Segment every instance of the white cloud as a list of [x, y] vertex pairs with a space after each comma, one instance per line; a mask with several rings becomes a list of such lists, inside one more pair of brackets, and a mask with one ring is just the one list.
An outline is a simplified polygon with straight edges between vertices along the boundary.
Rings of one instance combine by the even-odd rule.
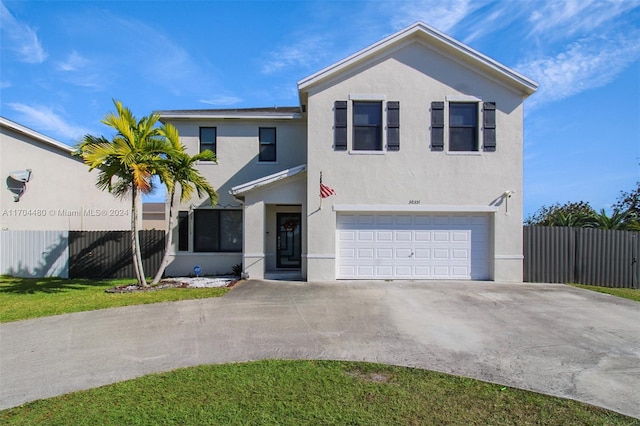
[[40, 105], [34, 105], [32, 106], [20, 103], [8, 103], [7, 105], [22, 114], [18, 121], [27, 125], [27, 126], [34, 127], [48, 133], [58, 138], [62, 138], [75, 144], [78, 140], [86, 134], [91, 133], [91, 131], [85, 128], [67, 123], [59, 115], [54, 112], [52, 108]]
[[519, 64], [515, 68], [537, 81], [540, 85], [538, 92], [529, 103], [530, 106], [546, 103], [563, 99], [590, 89], [600, 87], [609, 83], [628, 66], [640, 58], [640, 31], [637, 30], [629, 34], [610, 37], [598, 36], [582, 39], [570, 44], [565, 51], [554, 56], [549, 56], [538, 58]]
[[640, 6], [640, 0], [556, 0], [544, 2], [533, 2], [537, 6], [542, 5], [542, 7], [531, 12], [529, 21], [532, 26], [530, 33], [553, 38], [558, 37], [566, 37], [579, 33], [588, 33], [608, 22], [629, 11]]
[[27, 25], [15, 19], [15, 18], [2, 2], [0, 2], [0, 24], [2, 36], [6, 40], [2, 45], [14, 51], [23, 62], [36, 64], [44, 62], [47, 56], [37, 36], [36, 31]]
[[12, 83], [9, 81], [5, 80], [1, 80], [0, 83], [0, 89], [4, 89], [8, 88], [12, 86]]
[[63, 78], [66, 82], [77, 86], [94, 89], [102, 89], [106, 80], [102, 75], [102, 71], [99, 66], [95, 66], [91, 61], [80, 54], [73, 49], [64, 61], [59, 61], [56, 65], [56, 69], [63, 74]]
[[57, 69], [60, 71], [64, 71], [68, 72], [73, 71], [78, 71], [86, 67], [89, 63], [89, 61], [74, 50], [70, 54], [65, 61], [62, 61], [57, 64]]
[[385, 6], [392, 14], [391, 22], [394, 28], [399, 29], [406, 27], [417, 21], [421, 21], [443, 32], [448, 32], [463, 19], [484, 4], [480, 1], [460, 0], [441, 1], [443, 0], [418, 0], [407, 2], [388, 2]]
[[267, 58], [262, 67], [263, 74], [272, 74], [287, 68], [298, 67], [308, 69], [314, 67], [328, 57], [332, 51], [330, 41], [325, 37], [319, 35], [315, 35], [300, 40], [294, 44], [286, 46], [282, 46], [267, 54]]
[[219, 106], [225, 106], [237, 104], [243, 100], [241, 98], [234, 96], [221, 95], [207, 99], [200, 100], [200, 103]]

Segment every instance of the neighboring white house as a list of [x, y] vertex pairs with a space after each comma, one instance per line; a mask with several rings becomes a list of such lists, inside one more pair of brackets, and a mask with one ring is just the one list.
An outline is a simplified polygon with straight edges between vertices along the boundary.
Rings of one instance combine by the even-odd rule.
[[[373, 279], [457, 279], [522, 281], [523, 101], [538, 88], [535, 82], [423, 23], [416, 23], [298, 82], [300, 107], [254, 109], [158, 111], [163, 122], [171, 122], [178, 128], [183, 142], [192, 153], [208, 148], [216, 152], [218, 161], [198, 164], [199, 169], [221, 194], [219, 204], [211, 210], [204, 199], [181, 205], [172, 262], [167, 271], [171, 275], [190, 273], [197, 264], [204, 274], [221, 273], [240, 263], [251, 278], [275, 277], [288, 270], [306, 280]], [[324, 199], [320, 197], [320, 179], [336, 193]]]
[[118, 200], [111, 194], [96, 188], [97, 171], [89, 172], [89, 168], [77, 157], [71, 156], [74, 148], [0, 116], [0, 175], [2, 179], [2, 188], [0, 192], [0, 230], [130, 230], [130, 202], [126, 200]]

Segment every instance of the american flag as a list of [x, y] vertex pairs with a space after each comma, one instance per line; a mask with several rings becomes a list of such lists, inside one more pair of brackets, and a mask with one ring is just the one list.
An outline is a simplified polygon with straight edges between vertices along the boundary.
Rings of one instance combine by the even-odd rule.
[[335, 190], [326, 185], [322, 183], [322, 172], [320, 175], [320, 197], [322, 198], [326, 198], [332, 195], [335, 195]]

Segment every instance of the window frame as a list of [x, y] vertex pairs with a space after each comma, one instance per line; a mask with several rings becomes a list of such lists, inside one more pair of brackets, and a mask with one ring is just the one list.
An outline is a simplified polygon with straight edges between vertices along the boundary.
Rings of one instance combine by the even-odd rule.
[[[384, 153], [386, 150], [386, 142], [384, 133], [385, 127], [385, 119], [384, 108], [385, 104], [384, 99], [351, 99], [351, 112], [350, 116], [351, 120], [351, 153]], [[379, 107], [379, 122], [377, 125], [367, 124], [361, 125], [363, 124], [356, 125], [355, 121], [356, 109], [357, 105], [365, 105], [363, 104], [376, 105]], [[377, 133], [379, 149], [361, 149], [356, 147], [356, 129], [361, 128], [373, 128], [371, 127], [379, 129]]]
[[[217, 156], [217, 127], [205, 126], [201, 126], [199, 129], [199, 153], [203, 152], [204, 150], [209, 149]], [[203, 143], [203, 135], [202, 137], [203, 130], [210, 130], [213, 129], [214, 133], [214, 138], [213, 142], [207, 142]], [[209, 147], [207, 147], [212, 145], [213, 149]]]
[[[277, 163], [277, 127], [258, 127], [258, 163], [268, 163], [270, 164]], [[267, 159], [262, 158], [262, 146], [273, 146], [273, 160]], [[263, 141], [262, 133], [268, 131], [273, 131], [273, 142]]]
[[[193, 253], [241, 253], [243, 248], [243, 228], [242, 224], [243, 220], [242, 215], [244, 211], [237, 209], [195, 209], [193, 212]], [[223, 240], [223, 233], [221, 227], [222, 220], [221, 216], [230, 212], [240, 213], [241, 219], [239, 230], [240, 230], [240, 234], [238, 237], [240, 241], [239, 248], [234, 250], [222, 249], [221, 248]], [[201, 233], [198, 232], [199, 220], [202, 219], [201, 215], [209, 215], [208, 221], [214, 222], [215, 230], [215, 236], [218, 240], [213, 242], [215, 248], [204, 247], [199, 243], [198, 238]]]
[[[453, 153], [479, 153], [481, 141], [480, 138], [480, 131], [479, 102], [475, 101], [450, 101], [448, 104], [448, 112], [447, 116], [448, 124], [448, 130], [447, 132], [448, 138], [447, 151]], [[455, 129], [473, 129], [472, 136], [473, 134], [473, 149], [452, 149], [452, 134]], [[474, 121], [472, 125], [462, 124], [452, 125], [451, 121], [452, 115], [452, 106], [458, 107], [467, 106], [473, 108], [473, 114], [470, 114]], [[465, 144], [469, 143], [465, 139]]]

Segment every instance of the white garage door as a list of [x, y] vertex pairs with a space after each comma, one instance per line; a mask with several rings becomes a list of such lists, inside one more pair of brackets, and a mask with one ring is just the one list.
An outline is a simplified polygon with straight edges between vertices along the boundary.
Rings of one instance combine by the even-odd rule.
[[337, 279], [489, 279], [489, 216], [485, 214], [412, 214], [382, 213], [337, 213]]

